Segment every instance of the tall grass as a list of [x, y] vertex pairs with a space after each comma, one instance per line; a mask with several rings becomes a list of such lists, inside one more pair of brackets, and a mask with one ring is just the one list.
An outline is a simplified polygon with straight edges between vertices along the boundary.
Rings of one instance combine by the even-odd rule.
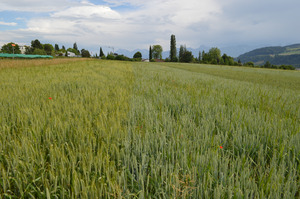
[[[289, 78], [291, 84], [300, 83], [299, 73], [284, 73], [274, 75], [273, 71], [266, 72], [262, 69], [263, 76], [257, 69], [247, 69], [238, 71], [238, 76], [231, 76], [237, 68], [225, 68], [217, 72], [207, 66], [195, 69], [193, 65], [94, 61], [85, 61], [42, 67], [13, 68], [0, 70], [0, 125], [0, 196], [15, 198], [295, 198], [299, 198], [300, 146], [300, 90], [296, 85], [291, 89], [287, 87]], [[279, 77], [275, 83], [271, 81], [275, 76]]]
[[144, 195], [150, 197], [153, 192], [158, 196], [168, 198], [173, 197], [214, 198], [254, 198], [284, 198], [299, 197], [299, 160], [300, 156], [299, 137], [300, 128], [299, 121], [300, 117], [299, 108], [300, 101], [299, 92], [253, 83], [236, 81], [203, 74], [197, 74], [168, 68], [163, 65], [152, 66], [146, 67], [137, 67], [136, 74], [136, 83], [131, 112], [131, 126], [143, 126], [139, 135], [132, 136], [135, 146], [139, 146], [132, 158], [140, 159], [140, 164], [136, 164], [135, 171], [141, 167], [146, 169], [140, 171], [140, 176], [146, 176], [136, 184], [152, 180], [152, 184], [148, 184], [143, 191]]
[[113, 164], [110, 154], [119, 153], [117, 146], [121, 143], [120, 139], [126, 135], [121, 123], [125, 123], [129, 106], [128, 100], [132, 78], [131, 67], [125, 64], [118, 66], [108, 63], [102, 64], [87, 61], [87, 62], [72, 63], [45, 67], [34, 67], [1, 71], [1, 96], [0, 119], [1, 129], [0, 162], [1, 178], [0, 194], [7, 197], [36, 198], [44, 198], [48, 197], [55, 198], [76, 198], [80, 197], [93, 198], [113, 192], [115, 173], [117, 165]]
[[84, 61], [89, 59], [87, 58], [57, 58], [55, 59], [37, 59], [33, 60], [19, 59], [0, 59], [0, 69], [7, 68], [16, 68], [38, 66], [42, 66], [55, 65], [73, 62]]

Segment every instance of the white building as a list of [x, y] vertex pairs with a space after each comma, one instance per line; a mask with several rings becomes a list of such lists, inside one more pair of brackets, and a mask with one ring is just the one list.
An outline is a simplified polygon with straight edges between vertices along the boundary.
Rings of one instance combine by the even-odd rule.
[[26, 46], [19, 46], [19, 48], [21, 52], [21, 54], [25, 54], [26, 50]]
[[67, 51], [68, 58], [69, 57], [77, 57], [75, 53]]

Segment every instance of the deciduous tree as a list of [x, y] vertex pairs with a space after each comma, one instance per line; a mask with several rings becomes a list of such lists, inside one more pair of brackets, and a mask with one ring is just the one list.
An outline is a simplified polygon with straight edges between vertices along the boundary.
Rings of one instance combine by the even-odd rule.
[[185, 45], [183, 46], [182, 44], [180, 47], [179, 57], [179, 61], [181, 62], [185, 62], [188, 63], [193, 61], [194, 59], [193, 54], [192, 56], [192, 52], [187, 50]]
[[139, 51], [135, 53], [133, 57], [133, 58], [137, 59], [141, 59], [142, 57], [141, 51], [140, 53]]
[[186, 47], [182, 45], [180, 45], [179, 56], [179, 62], [182, 62], [184, 52], [186, 51]]
[[14, 54], [12, 53], [16, 54], [20, 54], [21, 52], [18, 44], [16, 44], [12, 42], [9, 43], [2, 46], [1, 51], [3, 53], [5, 53]]
[[162, 54], [163, 50], [162, 46], [158, 45], [153, 45], [152, 48], [152, 54], [154, 59], [162, 59]]
[[91, 56], [88, 50], [82, 49], [81, 52], [82, 57], [90, 57]]
[[54, 50], [53, 46], [50, 44], [44, 44], [44, 49], [47, 55], [51, 55], [53, 50]]
[[31, 41], [31, 47], [34, 49], [32, 50], [37, 49], [43, 49], [43, 44], [42, 46], [41, 42], [37, 39], [33, 41]]
[[36, 48], [35, 50], [34, 48], [34, 52], [33, 50], [32, 54], [37, 55], [46, 55], [47, 54], [45, 50], [43, 49]]
[[209, 62], [212, 64], [219, 64], [220, 62], [221, 57], [221, 53], [220, 49], [216, 48], [211, 48], [208, 53], [209, 57]]

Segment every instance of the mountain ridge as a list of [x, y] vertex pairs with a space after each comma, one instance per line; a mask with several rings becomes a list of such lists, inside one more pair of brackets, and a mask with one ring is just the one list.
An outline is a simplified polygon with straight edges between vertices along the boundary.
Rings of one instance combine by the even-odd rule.
[[272, 64], [275, 65], [291, 65], [295, 67], [300, 67], [300, 44], [291, 44], [293, 45], [281, 46], [272, 46], [255, 49], [246, 53], [243, 54], [237, 57], [237, 60], [239, 60], [243, 63], [249, 62], [253, 62], [256, 65], [262, 65], [268, 61]]

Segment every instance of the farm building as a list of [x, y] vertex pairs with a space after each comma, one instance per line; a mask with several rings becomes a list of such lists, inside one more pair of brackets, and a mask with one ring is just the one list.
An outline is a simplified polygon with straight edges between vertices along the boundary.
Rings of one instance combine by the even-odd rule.
[[77, 57], [77, 55], [75, 53], [67, 51], [68, 58], [69, 57]]

